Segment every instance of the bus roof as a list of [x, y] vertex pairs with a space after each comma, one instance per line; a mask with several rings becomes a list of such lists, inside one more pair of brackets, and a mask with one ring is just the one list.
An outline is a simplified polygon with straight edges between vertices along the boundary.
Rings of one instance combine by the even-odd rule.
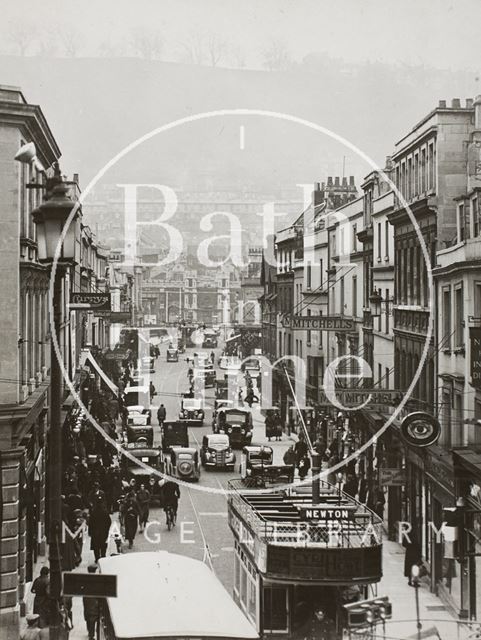
[[[259, 638], [254, 628], [212, 571], [201, 561], [165, 551], [152, 552], [139, 552], [101, 558], [99, 564], [102, 573], [117, 575], [118, 598], [107, 598], [114, 633], [118, 639], [175, 637], [220, 638], [245, 640]], [[215, 602], [215, 613], [211, 610]]]

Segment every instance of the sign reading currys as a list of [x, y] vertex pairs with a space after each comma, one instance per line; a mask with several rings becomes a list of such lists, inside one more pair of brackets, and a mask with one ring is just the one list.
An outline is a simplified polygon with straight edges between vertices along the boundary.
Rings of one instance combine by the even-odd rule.
[[88, 292], [78, 292], [72, 291], [70, 294], [70, 301], [69, 308], [70, 310], [81, 309], [99, 311], [111, 311], [111, 294], [103, 292], [98, 293]]

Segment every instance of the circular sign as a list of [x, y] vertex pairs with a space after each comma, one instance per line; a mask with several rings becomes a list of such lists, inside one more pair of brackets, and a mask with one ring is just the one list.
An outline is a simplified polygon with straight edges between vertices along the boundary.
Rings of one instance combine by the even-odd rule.
[[404, 439], [409, 445], [417, 447], [425, 447], [434, 444], [439, 438], [441, 431], [439, 420], [435, 417], [425, 412], [415, 412], [406, 416], [401, 423], [401, 434]]

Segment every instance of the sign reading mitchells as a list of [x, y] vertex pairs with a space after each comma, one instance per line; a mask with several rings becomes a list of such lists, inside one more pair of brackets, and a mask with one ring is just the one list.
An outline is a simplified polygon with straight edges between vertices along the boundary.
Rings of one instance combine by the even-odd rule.
[[98, 293], [86, 292], [79, 292], [71, 291], [69, 308], [72, 310], [78, 309], [82, 309], [98, 311], [111, 311], [111, 294], [103, 292]]
[[481, 389], [481, 327], [470, 327], [470, 346], [471, 360], [470, 362], [472, 386], [478, 389]]
[[[359, 389], [336, 389], [335, 394], [336, 398], [341, 404], [347, 408], [356, 408], [368, 402], [374, 405], [393, 405], [401, 401], [401, 392], [398, 390], [376, 389], [369, 389], [361, 388]], [[319, 404], [326, 405], [332, 404], [324, 392], [320, 389], [319, 394]]]
[[292, 315], [288, 314], [281, 318], [281, 323], [284, 328], [289, 328], [293, 330], [316, 330], [340, 332], [353, 332], [355, 329], [355, 320], [339, 316], [308, 316]]

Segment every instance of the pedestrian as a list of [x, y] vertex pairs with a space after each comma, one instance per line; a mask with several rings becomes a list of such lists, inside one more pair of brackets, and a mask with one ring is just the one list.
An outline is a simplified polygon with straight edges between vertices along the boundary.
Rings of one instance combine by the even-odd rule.
[[304, 459], [308, 454], [308, 447], [303, 434], [304, 433], [300, 432], [298, 441], [294, 444], [294, 449], [296, 456], [296, 464], [299, 465], [300, 461]]
[[[87, 597], [83, 597], [84, 618], [86, 623], [88, 635], [88, 640], [95, 640], [99, 617], [99, 603], [97, 598]], [[88, 573], [95, 573], [97, 570], [97, 565], [92, 564], [88, 566]]]
[[299, 476], [301, 480], [304, 480], [307, 475], [311, 465], [309, 456], [306, 454], [305, 456], [298, 461], [297, 465]]
[[131, 549], [137, 532], [138, 523], [140, 512], [139, 506], [135, 496], [135, 492], [131, 491], [124, 502], [122, 508], [122, 517], [125, 533], [125, 537], [129, 543], [129, 549]]
[[111, 524], [111, 519], [104, 502], [101, 501], [94, 506], [90, 514], [89, 521], [89, 534], [91, 538], [91, 549], [94, 553], [96, 563], [100, 557], [105, 557], [109, 532]]
[[140, 515], [139, 519], [140, 523], [140, 532], [142, 532], [148, 521], [149, 517], [150, 503], [151, 495], [144, 483], [142, 483], [138, 492], [137, 493], [137, 501], [139, 505]]
[[345, 493], [353, 497], [356, 497], [358, 491], [359, 483], [356, 475], [352, 473], [347, 474], [346, 482], [343, 489], [344, 493]]
[[412, 578], [412, 568], [414, 565], [419, 566], [422, 561], [422, 550], [415, 532], [411, 531], [404, 539], [402, 543], [406, 550], [404, 562], [404, 576], [408, 578], [408, 585], [413, 587]]
[[161, 404], [158, 409], [157, 414], [158, 423], [161, 428], [163, 424], [166, 419], [166, 410], [164, 404]]
[[100, 481], [94, 481], [90, 492], [87, 499], [88, 505], [90, 509], [102, 502], [106, 505], [106, 500], [105, 493], [100, 487]]
[[31, 592], [35, 594], [33, 606], [33, 613], [39, 615], [38, 625], [40, 628], [48, 625], [49, 621], [49, 609], [50, 605], [49, 596], [49, 567], [43, 566], [40, 571], [40, 575], [34, 581], [31, 588]]
[[20, 640], [38, 640], [40, 631], [39, 624], [39, 615], [35, 613], [31, 613], [26, 615], [27, 628], [20, 633]]
[[296, 455], [294, 450], [294, 446], [290, 446], [286, 451], [283, 457], [283, 461], [285, 465], [295, 466], [296, 462]]
[[151, 402], [156, 393], [156, 389], [152, 381], [152, 379], [149, 384], [149, 389]]

